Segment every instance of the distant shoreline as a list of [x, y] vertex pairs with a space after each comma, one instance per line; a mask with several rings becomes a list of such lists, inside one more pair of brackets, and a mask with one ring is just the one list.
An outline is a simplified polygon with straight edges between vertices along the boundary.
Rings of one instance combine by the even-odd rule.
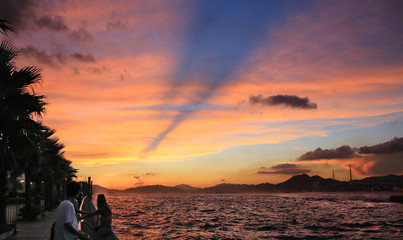
[[331, 178], [325, 179], [319, 176], [313, 176], [311, 177], [305, 174], [294, 176], [282, 183], [277, 184], [263, 183], [255, 185], [251, 184], [228, 184], [230, 183], [219, 184], [213, 187], [199, 188], [183, 184], [172, 187], [169, 186], [157, 185], [142, 186], [123, 190], [109, 189], [98, 185], [94, 185], [94, 192], [98, 193], [119, 194], [131, 194], [135, 193], [142, 194], [154, 193], [165, 194], [171, 193], [176, 194], [187, 193], [191, 194], [216, 193], [220, 194], [243, 193], [290, 193], [313, 192], [356, 192], [360, 191], [364, 192], [383, 191], [392, 191], [393, 188], [398, 187], [403, 187], [403, 175], [390, 175], [379, 177], [371, 177], [360, 180], [355, 180], [347, 182], [330, 179]]

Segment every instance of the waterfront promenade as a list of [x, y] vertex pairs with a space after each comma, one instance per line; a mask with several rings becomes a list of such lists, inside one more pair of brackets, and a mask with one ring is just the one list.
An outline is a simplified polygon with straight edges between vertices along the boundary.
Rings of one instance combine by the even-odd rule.
[[52, 225], [55, 220], [56, 209], [52, 211], [45, 212], [45, 216], [38, 220], [34, 221], [18, 221], [17, 224], [17, 233], [16, 233], [9, 238], [7, 239], [14, 240], [49, 240], [50, 238], [50, 234]]

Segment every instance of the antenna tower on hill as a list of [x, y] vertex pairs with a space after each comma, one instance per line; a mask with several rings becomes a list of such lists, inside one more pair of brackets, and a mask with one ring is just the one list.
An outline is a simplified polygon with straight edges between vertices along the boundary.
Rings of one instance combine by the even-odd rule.
[[350, 183], [352, 180], [352, 176], [351, 165], [349, 165], [350, 169]]

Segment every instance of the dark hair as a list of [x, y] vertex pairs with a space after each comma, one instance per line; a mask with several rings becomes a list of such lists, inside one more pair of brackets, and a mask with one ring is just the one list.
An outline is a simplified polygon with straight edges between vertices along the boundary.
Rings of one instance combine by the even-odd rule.
[[100, 207], [107, 206], [106, 199], [104, 195], [105, 194], [99, 194], [97, 197], [97, 207], [100, 208]]
[[73, 181], [71, 182], [69, 182], [66, 186], [66, 191], [67, 197], [71, 197], [74, 196], [79, 193], [80, 189], [80, 185], [77, 182]]

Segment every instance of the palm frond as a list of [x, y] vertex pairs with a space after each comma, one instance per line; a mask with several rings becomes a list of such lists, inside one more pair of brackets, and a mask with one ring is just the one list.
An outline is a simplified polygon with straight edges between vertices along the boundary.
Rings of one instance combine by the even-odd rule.
[[18, 55], [16, 47], [15, 47], [11, 41], [5, 39], [1, 41], [0, 46], [0, 64], [13, 64], [12, 60]]
[[1, 32], [6, 35], [8, 35], [9, 32], [16, 32], [16, 30], [14, 26], [8, 21], [3, 19], [0, 19], [0, 32]]
[[46, 97], [42, 96], [33, 95], [28, 93], [18, 94], [10, 95], [6, 98], [4, 102], [7, 108], [3, 109], [8, 116], [18, 116], [18, 118], [26, 118], [31, 117], [32, 113], [36, 116], [41, 116], [45, 111], [45, 107], [46, 103], [42, 100]]
[[18, 87], [24, 90], [25, 91], [29, 88], [31, 87], [32, 89], [32, 85], [41, 84], [42, 77], [41, 75], [41, 71], [39, 68], [32, 66], [27, 66], [29, 67], [24, 67], [19, 70], [14, 72], [12, 76], [12, 77], [16, 83], [20, 85]]

